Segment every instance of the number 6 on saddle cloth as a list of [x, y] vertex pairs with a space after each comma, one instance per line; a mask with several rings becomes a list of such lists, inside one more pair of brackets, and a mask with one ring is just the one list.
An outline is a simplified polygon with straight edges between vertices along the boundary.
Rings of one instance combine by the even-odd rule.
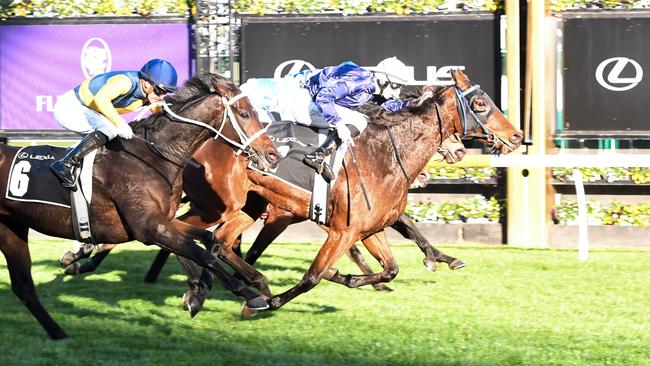
[[80, 169], [76, 169], [79, 173], [75, 189], [64, 188], [49, 167], [53, 161], [60, 159], [68, 152], [67, 148], [45, 145], [39, 146], [29, 146], [21, 148], [15, 156], [11, 166], [7, 186], [6, 198], [15, 201], [43, 203], [62, 207], [71, 208], [73, 229], [77, 240], [81, 242], [94, 243], [91, 235], [88, 209], [92, 196], [92, 168], [96, 151], [93, 151], [84, 158]]

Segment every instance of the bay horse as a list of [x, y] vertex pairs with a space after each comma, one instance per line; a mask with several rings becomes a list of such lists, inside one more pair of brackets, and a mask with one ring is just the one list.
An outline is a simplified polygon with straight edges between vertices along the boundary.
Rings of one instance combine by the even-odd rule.
[[[328, 210], [331, 214], [325, 227], [329, 236], [300, 282], [284, 293], [272, 297], [263, 275], [237, 255], [233, 249], [238, 236], [254, 223], [254, 218], [242, 210], [250, 193], [254, 193], [273, 205], [298, 217], [307, 218], [311, 195], [263, 173], [250, 169], [233, 159], [229, 161], [216, 161], [209, 156], [219, 156], [227, 146], [218, 142], [208, 142], [194, 157], [203, 164], [203, 175], [186, 176], [185, 182], [192, 209], [183, 216], [183, 221], [201, 227], [207, 227], [223, 223], [215, 233], [220, 243], [218, 256], [235, 269], [247, 282], [258, 288], [261, 293], [269, 297], [269, 309], [275, 310], [300, 294], [310, 290], [323, 278], [351, 287], [388, 282], [397, 274], [398, 268], [389, 248], [383, 229], [396, 221], [404, 210], [409, 187], [437, 150], [445, 136], [459, 133], [466, 139], [478, 140], [492, 147], [495, 152], [507, 154], [519, 147], [524, 134], [512, 125], [488, 96], [461, 71], [455, 70], [451, 73], [454, 85], [440, 88], [425, 87], [423, 95], [432, 96], [419, 101], [416, 105], [395, 113], [389, 113], [379, 108], [370, 106], [364, 110], [371, 120], [366, 130], [355, 139], [354, 151], [358, 161], [358, 169], [354, 168], [350, 154], [346, 155], [342, 168], [329, 196]], [[357, 276], [340, 274], [332, 265], [359, 239], [383, 267], [383, 272]], [[249, 177], [243, 185], [231, 186], [213, 173], [225, 168]], [[210, 275], [204, 270], [201, 276], [199, 291], [185, 295], [198, 297], [199, 303], [206, 294], [204, 279]], [[372, 210], [368, 209], [361, 187], [361, 179], [366, 186], [368, 198], [373, 204]], [[242, 314], [247, 315], [252, 311], [245, 303]], [[389, 134], [392, 130], [396, 143], [392, 146]], [[401, 168], [397, 157], [402, 152], [409, 152], [401, 157]], [[212, 176], [207, 186], [203, 177]]]
[[[99, 242], [118, 243], [137, 240], [148, 245], [154, 244], [193, 261], [218, 277], [233, 292], [246, 298], [250, 306], [264, 308], [268, 305], [256, 292], [246, 287], [217, 264], [214, 254], [193, 243], [196, 239], [210, 248], [219, 247], [212, 232], [174, 219], [181, 197], [183, 167], [192, 155], [211, 136], [211, 131], [234, 142], [240, 136], [243, 140], [239, 145], [250, 158], [265, 167], [274, 167], [280, 156], [275, 146], [265, 134], [255, 112], [247, 98], [242, 98], [237, 87], [226, 79], [214, 74], [202, 74], [193, 76], [175, 95], [166, 96], [165, 100], [172, 107], [131, 124], [136, 137], [128, 141], [118, 137], [97, 151], [93, 171], [93, 199], [89, 210], [93, 239]], [[65, 332], [48, 313], [37, 296], [31, 273], [31, 261], [28, 245], [28, 233], [31, 228], [47, 235], [70, 239], [74, 238], [71, 212], [68, 208], [40, 203], [8, 200], [5, 195], [10, 166], [19, 148], [0, 145], [0, 248], [6, 259], [13, 292], [31, 312], [52, 339], [61, 339], [67, 336]], [[233, 175], [225, 168], [215, 173], [234, 186], [242, 185], [244, 177], [238, 171]], [[236, 158], [232, 143], [223, 143], [227, 147], [220, 152]]]

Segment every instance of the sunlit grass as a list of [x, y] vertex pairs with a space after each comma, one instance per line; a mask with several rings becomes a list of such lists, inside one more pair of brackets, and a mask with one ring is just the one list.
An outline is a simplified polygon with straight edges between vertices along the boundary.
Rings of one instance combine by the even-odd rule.
[[[437, 273], [428, 273], [421, 264], [422, 255], [414, 245], [397, 245], [392, 248], [402, 268], [389, 293], [379, 293], [370, 288], [352, 289], [325, 282], [274, 313], [242, 321], [239, 316], [242, 301], [216, 285], [202, 313], [192, 320], [181, 308], [181, 295], [187, 289], [177, 261], [171, 258], [157, 284], [146, 284], [142, 281], [156, 250], [134, 243], [117, 247], [96, 274], [64, 279], [56, 261], [68, 246], [53, 240], [35, 239], [31, 246], [37, 290], [45, 306], [71, 337], [65, 341], [51, 342], [33, 318], [11, 292], [4, 257], [0, 257], [0, 365], [38, 364], [95, 365], [517, 365], [650, 365], [650, 251], [600, 250], [592, 252], [589, 262], [579, 263], [575, 251], [513, 249], [502, 247], [443, 247], [444, 252], [462, 259], [469, 265], [464, 269], [452, 272], [442, 265]], [[314, 244], [274, 244], [258, 263], [276, 293], [287, 289], [300, 279], [319, 247]], [[342, 273], [357, 272], [345, 257], [339, 265]]]

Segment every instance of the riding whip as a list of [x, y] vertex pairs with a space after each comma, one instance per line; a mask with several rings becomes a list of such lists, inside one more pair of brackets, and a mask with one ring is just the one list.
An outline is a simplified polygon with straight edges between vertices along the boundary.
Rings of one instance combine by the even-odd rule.
[[371, 206], [365, 186], [362, 177], [358, 164], [356, 157], [353, 150], [353, 145], [348, 143], [348, 147], [352, 158], [353, 164], [358, 175], [361, 188], [369, 211], [371, 210]]

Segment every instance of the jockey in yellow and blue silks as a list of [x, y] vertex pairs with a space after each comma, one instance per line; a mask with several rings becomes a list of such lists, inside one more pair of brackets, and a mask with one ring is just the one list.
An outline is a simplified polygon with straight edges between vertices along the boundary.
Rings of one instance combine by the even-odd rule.
[[116, 71], [94, 76], [84, 81], [77, 87], [69, 91], [58, 99], [54, 109], [54, 117], [61, 126], [85, 136], [65, 157], [51, 164], [51, 169], [61, 181], [64, 187], [71, 188], [75, 186], [77, 176], [74, 171], [85, 155], [118, 136], [129, 140], [134, 136], [131, 128], [121, 115], [135, 110], [145, 105], [161, 101], [165, 94], [176, 90], [177, 72], [169, 62], [161, 59], [149, 60], [139, 71]]
[[334, 128], [319, 147], [304, 157], [303, 162], [317, 171], [325, 178], [330, 181], [335, 178], [332, 170], [325, 162], [325, 158], [332, 153], [340, 142], [350, 143], [354, 137], [360, 134], [367, 127], [367, 120], [365, 115], [351, 109], [359, 107], [369, 102], [374, 102], [389, 111], [395, 112], [409, 105], [411, 100], [401, 101], [399, 97], [402, 86], [412, 82], [411, 72], [406, 65], [395, 57], [382, 60], [373, 71], [369, 71], [348, 60], [337, 66], [327, 67], [317, 73], [310, 76], [304, 83], [310, 98], [308, 117], [301, 117], [304, 113], [296, 114], [296, 120], [301, 123], [300, 119], [311, 119], [303, 124], [319, 125]]

